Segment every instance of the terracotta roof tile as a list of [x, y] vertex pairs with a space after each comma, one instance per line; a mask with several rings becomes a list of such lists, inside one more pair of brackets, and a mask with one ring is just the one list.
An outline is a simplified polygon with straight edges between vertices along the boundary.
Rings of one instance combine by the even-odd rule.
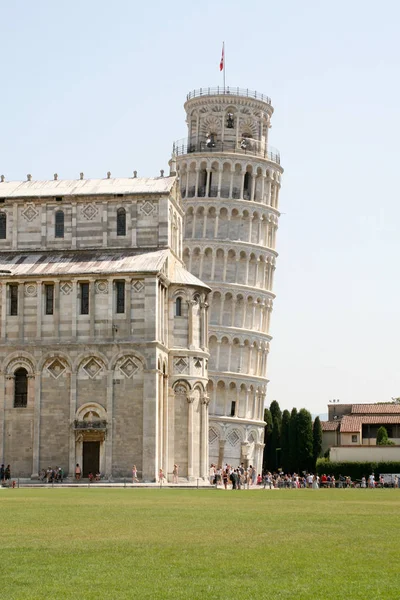
[[322, 431], [334, 431], [338, 430], [340, 421], [339, 423], [338, 419], [337, 421], [321, 421]]
[[344, 416], [340, 422], [340, 433], [359, 433], [363, 424], [379, 425], [392, 424], [400, 424], [400, 414], [398, 415], [387, 415], [389, 416], [381, 415], [373, 416], [369, 415], [365, 416]]
[[351, 414], [400, 414], [400, 404], [386, 403], [380, 404], [374, 403], [376, 404], [352, 404]]

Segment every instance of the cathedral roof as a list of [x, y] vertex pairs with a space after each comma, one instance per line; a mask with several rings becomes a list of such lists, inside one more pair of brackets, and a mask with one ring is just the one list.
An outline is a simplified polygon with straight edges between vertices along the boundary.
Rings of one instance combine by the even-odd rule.
[[68, 180], [28, 181], [0, 182], [0, 198], [43, 197], [72, 196], [90, 195], [141, 194], [164, 194], [170, 192], [176, 179], [175, 175], [168, 177], [146, 178], [135, 177], [131, 178], [82, 179], [76, 180]]
[[162, 272], [171, 282], [176, 284], [196, 286], [210, 289], [207, 285], [186, 270], [171, 253], [169, 249], [151, 251], [119, 250], [88, 250], [14, 253], [4, 252], [0, 253], [0, 276], [2, 270], [5, 277], [13, 276], [18, 277], [32, 276], [39, 277], [50, 277], [72, 275], [108, 274], [141, 273], [155, 273]]
[[133, 251], [97, 251], [85, 250], [58, 252], [28, 252], [11, 254], [5, 252], [0, 254], [0, 270], [11, 271], [11, 274], [17, 277], [32, 276], [44, 276], [92, 274], [104, 273], [155, 272], [161, 271], [169, 253], [168, 249], [138, 253]]

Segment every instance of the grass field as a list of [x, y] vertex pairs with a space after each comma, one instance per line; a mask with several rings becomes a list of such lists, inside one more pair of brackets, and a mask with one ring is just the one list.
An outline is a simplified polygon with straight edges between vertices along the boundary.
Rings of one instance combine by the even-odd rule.
[[0, 491], [1, 536], [0, 557], [0, 597], [14, 600], [35, 599], [126, 599], [130, 598], [151, 599], [264, 599], [291, 599], [400, 598], [399, 558], [400, 554], [400, 490], [303, 490], [255, 491], [100, 489], [79, 489], [12, 489]]

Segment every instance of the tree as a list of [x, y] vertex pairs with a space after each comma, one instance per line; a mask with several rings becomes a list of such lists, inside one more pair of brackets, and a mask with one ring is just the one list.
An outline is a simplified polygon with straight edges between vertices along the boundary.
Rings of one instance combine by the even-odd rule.
[[270, 463], [270, 449], [272, 426], [272, 416], [270, 411], [267, 407], [264, 410], [264, 420], [266, 423], [264, 434], [264, 442], [265, 444], [263, 454], [263, 472], [267, 471], [273, 467]]
[[279, 468], [281, 468], [281, 430], [280, 423], [276, 415], [273, 419], [273, 424], [271, 436], [271, 448], [270, 446], [271, 454], [271, 460], [272, 468], [275, 472]]
[[313, 458], [314, 466], [313, 470], [315, 470], [316, 460], [321, 456], [322, 452], [322, 428], [320, 420], [318, 416], [314, 419], [313, 428]]
[[270, 408], [270, 412], [272, 417], [272, 430], [270, 439], [271, 441], [269, 449], [269, 462], [271, 470], [276, 470], [281, 466], [280, 462], [281, 444], [281, 436], [282, 414], [279, 404], [276, 400], [271, 402]]
[[311, 414], [304, 408], [299, 411], [297, 419], [298, 453], [299, 471], [313, 471], [313, 440], [312, 421]]
[[270, 410], [272, 418], [273, 419], [276, 417], [278, 419], [279, 425], [281, 425], [282, 419], [282, 413], [279, 404], [276, 400], [275, 400], [271, 402], [270, 406]]
[[290, 473], [290, 414], [288, 410], [284, 410], [282, 414], [281, 437], [281, 464], [282, 468], [285, 473]]
[[291, 412], [289, 428], [289, 438], [290, 442], [289, 455], [289, 471], [292, 473], [298, 472], [298, 439], [297, 430], [298, 422], [297, 424], [298, 414], [297, 409], [294, 407]]
[[389, 440], [388, 433], [385, 427], [381, 426], [378, 430], [377, 433], [377, 437], [376, 444], [379, 445], [395, 445], [393, 441]]

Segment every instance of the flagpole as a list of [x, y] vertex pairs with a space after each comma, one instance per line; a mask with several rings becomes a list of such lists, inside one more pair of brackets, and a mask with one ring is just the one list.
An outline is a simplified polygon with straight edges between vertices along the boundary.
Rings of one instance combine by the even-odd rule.
[[225, 95], [226, 84], [225, 86], [226, 70], [226, 65], [225, 48], [225, 44], [223, 41], [223, 54], [224, 58], [223, 71], [223, 79], [224, 93]]

